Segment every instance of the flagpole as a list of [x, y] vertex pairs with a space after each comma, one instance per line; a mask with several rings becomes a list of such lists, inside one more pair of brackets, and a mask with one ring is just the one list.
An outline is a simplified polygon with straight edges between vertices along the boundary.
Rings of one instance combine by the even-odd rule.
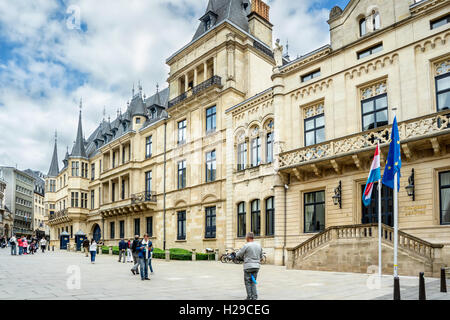
[[[379, 276], [381, 279], [382, 275], [382, 216], [381, 199], [382, 183], [382, 179], [378, 180], [378, 226], [379, 246], [378, 254], [379, 256]], [[378, 142], [378, 152], [380, 152], [379, 141]]]
[[398, 193], [398, 183], [397, 178], [398, 173], [395, 173], [394, 180], [394, 233], [394, 278], [398, 278]]

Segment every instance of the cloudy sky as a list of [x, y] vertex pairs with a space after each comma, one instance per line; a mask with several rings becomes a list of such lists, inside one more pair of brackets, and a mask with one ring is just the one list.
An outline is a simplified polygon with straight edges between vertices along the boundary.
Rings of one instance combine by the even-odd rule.
[[[0, 0], [0, 165], [16, 166], [20, 169], [32, 168], [47, 173], [51, 159], [55, 129], [58, 133], [59, 161], [63, 159], [67, 145], [71, 149], [75, 139], [79, 100], [83, 97], [83, 126], [87, 137], [103, 118], [103, 108], [112, 119], [117, 113], [118, 107], [125, 111], [126, 103], [130, 98], [132, 85], [140, 80], [147, 95], [154, 94], [156, 83], [165, 88], [168, 70], [164, 60], [190, 41], [206, 8], [208, 0]], [[291, 59], [329, 43], [328, 18], [330, 9], [336, 4], [344, 8], [349, 0], [270, 0], [272, 22], [274, 26], [274, 39], [280, 38], [283, 44], [289, 39]]]

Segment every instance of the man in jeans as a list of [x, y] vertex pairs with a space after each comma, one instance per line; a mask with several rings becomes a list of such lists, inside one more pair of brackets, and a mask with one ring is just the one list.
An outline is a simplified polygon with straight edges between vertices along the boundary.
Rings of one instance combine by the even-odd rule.
[[126, 251], [128, 247], [127, 243], [123, 240], [123, 237], [119, 243], [119, 258], [118, 262], [120, 263], [123, 256], [123, 263], [127, 262], [126, 261]]
[[11, 253], [11, 255], [17, 255], [17, 240], [14, 234], [10, 239]]
[[141, 280], [151, 280], [148, 276], [148, 272], [149, 262], [151, 258], [152, 243], [149, 239], [148, 234], [145, 234], [143, 240], [139, 242], [139, 243], [136, 249], [139, 255], [140, 272], [141, 276]]
[[246, 287], [247, 295], [247, 300], [257, 300], [258, 296], [257, 295], [256, 283], [257, 277], [260, 267], [260, 263], [263, 257], [263, 253], [262, 248], [260, 244], [254, 242], [254, 234], [251, 232], [246, 234], [246, 240], [247, 242], [244, 246], [236, 255], [238, 259], [244, 260], [244, 282]]
[[134, 275], [138, 274], [139, 276], [139, 253], [137, 252], [137, 248], [139, 244], [139, 235], [135, 235], [135, 238], [132, 243], [131, 248], [134, 264], [134, 265], [131, 270], [131, 271], [133, 274]]

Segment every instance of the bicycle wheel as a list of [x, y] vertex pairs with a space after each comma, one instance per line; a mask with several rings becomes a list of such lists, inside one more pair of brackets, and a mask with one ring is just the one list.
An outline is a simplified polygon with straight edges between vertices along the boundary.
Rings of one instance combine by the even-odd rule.
[[227, 263], [227, 256], [226, 255], [222, 255], [220, 261], [223, 263]]

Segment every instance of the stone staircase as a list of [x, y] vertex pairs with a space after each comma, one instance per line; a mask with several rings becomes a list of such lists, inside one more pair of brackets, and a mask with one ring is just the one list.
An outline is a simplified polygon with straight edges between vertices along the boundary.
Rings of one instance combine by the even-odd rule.
[[[316, 235], [294, 248], [288, 248], [288, 254], [287, 269], [293, 269], [346, 272], [369, 273], [377, 273], [378, 259], [378, 224], [361, 225], [339, 226], [331, 227]], [[416, 276], [421, 272], [430, 277], [439, 277], [441, 268], [446, 266], [442, 259], [442, 244], [433, 244], [401, 231], [398, 231], [398, 262], [400, 275]], [[382, 266], [384, 274], [393, 274], [393, 263], [394, 229], [386, 225], [382, 225]]]

